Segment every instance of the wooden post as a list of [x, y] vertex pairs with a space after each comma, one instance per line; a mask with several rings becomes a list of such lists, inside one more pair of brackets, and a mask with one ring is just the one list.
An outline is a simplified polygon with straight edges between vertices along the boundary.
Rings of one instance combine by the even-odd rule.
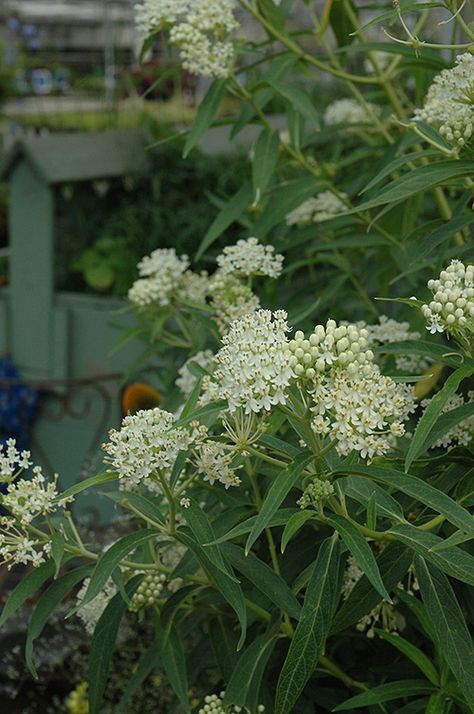
[[14, 236], [15, 245], [10, 254], [10, 330], [12, 359], [24, 375], [30, 377], [44, 377], [50, 374], [50, 356], [51, 352], [54, 279], [53, 272], [54, 213], [53, 190], [34, 170], [28, 161], [20, 161], [14, 166], [11, 176], [11, 207], [9, 221], [10, 236]]

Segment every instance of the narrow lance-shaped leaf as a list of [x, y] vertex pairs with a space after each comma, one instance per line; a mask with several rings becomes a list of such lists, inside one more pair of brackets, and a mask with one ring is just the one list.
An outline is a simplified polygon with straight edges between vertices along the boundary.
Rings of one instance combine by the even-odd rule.
[[224, 93], [226, 81], [225, 79], [216, 79], [211, 85], [200, 104], [193, 124], [188, 135], [183, 152], [183, 157], [186, 158], [192, 149], [198, 142], [202, 136], [211, 124], [221, 102]]
[[195, 261], [199, 260], [207, 249], [211, 246], [229, 226], [240, 217], [246, 208], [252, 202], [252, 185], [250, 181], [242, 186], [238, 191], [226, 204], [218, 214], [210, 226], [203, 238], [196, 254]]
[[89, 488], [119, 479], [117, 472], [107, 471], [79, 482], [59, 494], [53, 499], [53, 503], [57, 503], [63, 499], [74, 496]]
[[300, 618], [293, 637], [278, 681], [275, 708], [275, 714], [287, 714], [291, 712], [302, 691], [312, 674], [322, 654], [340, 593], [341, 549], [339, 538], [332, 537], [322, 542], [310, 577]]
[[382, 629], [376, 629], [377, 635], [388, 642], [411, 660], [423, 673], [432, 684], [439, 687], [439, 675], [430, 659], [417, 647], [397, 633], [393, 633]]
[[474, 711], [474, 647], [472, 637], [468, 629], [460, 606], [447, 577], [434, 566], [428, 563], [421, 556], [415, 556], [415, 567], [420, 586], [422, 599], [437, 635], [441, 648], [442, 654], [456, 678], [470, 711]]
[[285, 526], [281, 540], [281, 552], [284, 553], [289, 541], [307, 522], [307, 521], [315, 517], [315, 512], [311, 510], [302, 510], [293, 514]]
[[471, 367], [465, 366], [458, 369], [450, 375], [441, 389], [430, 402], [419, 421], [412, 438], [405, 460], [405, 471], [407, 472], [413, 462], [419, 454], [423, 452], [425, 443], [428, 437], [444, 407], [450, 398], [456, 391], [461, 381], [466, 378], [472, 375], [474, 371]]
[[256, 142], [254, 148], [254, 156], [252, 162], [252, 175], [254, 194], [254, 203], [258, 203], [263, 195], [270, 182], [278, 162], [279, 156], [279, 146], [280, 144], [278, 131], [270, 129], [263, 129]]
[[386, 601], [392, 602], [389, 594], [382, 580], [378, 566], [372, 551], [366, 540], [352, 523], [339, 515], [334, 514], [328, 518], [328, 522], [335, 528], [340, 535], [343, 541], [354, 557], [359, 567], [366, 576], [373, 586]]
[[268, 524], [272, 516], [277, 510], [291, 489], [296, 483], [306, 466], [313, 460], [314, 456], [305, 452], [295, 458], [293, 462], [275, 479], [266, 495], [261, 509], [258, 515], [254, 525], [248, 537], [245, 550], [247, 554], [259, 536]]
[[162, 663], [169, 681], [185, 713], [189, 714], [190, 708], [188, 698], [188, 685], [186, 669], [186, 664], [184, 655], [183, 644], [175, 627], [171, 627], [166, 633], [162, 628], [157, 617], [155, 619], [155, 628], [157, 639], [158, 648]]
[[226, 688], [224, 701], [225, 705], [234, 704], [244, 707], [253, 712], [258, 705], [258, 695], [263, 674], [277, 640], [278, 634], [270, 632], [256, 638], [248, 648], [241, 654]]
[[35, 594], [47, 579], [53, 575], [54, 571], [54, 565], [53, 561], [47, 561], [27, 574], [10, 593], [1, 613], [0, 620], [0, 627], [2, 627], [5, 623], [31, 596]]
[[334, 712], [345, 711], [361, 708], [365, 708], [368, 706], [410, 697], [429, 694], [436, 688], [431, 684], [424, 680], [414, 680], [406, 679], [376, 686], [369, 690], [353, 697], [333, 709]]

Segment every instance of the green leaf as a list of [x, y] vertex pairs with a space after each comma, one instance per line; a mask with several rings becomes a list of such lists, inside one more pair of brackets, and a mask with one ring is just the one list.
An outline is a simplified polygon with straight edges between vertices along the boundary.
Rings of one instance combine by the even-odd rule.
[[56, 579], [59, 573], [61, 567], [64, 554], [64, 546], [65, 548], [64, 538], [58, 530], [53, 530], [51, 537], [51, 556], [56, 566], [54, 577]]
[[[348, 597], [343, 603], [334, 620], [331, 631], [333, 633], [339, 632], [353, 625], [380, 603], [381, 599], [379, 594], [373, 587], [365, 575], [361, 577]], [[401, 543], [391, 542], [380, 554], [377, 559], [378, 568], [389, 593], [405, 575], [413, 559], [412, 552]]]
[[[127, 604], [118, 592], [109, 602], [98, 621], [93, 634], [89, 658], [89, 714], [102, 714], [102, 699], [106, 684], [116, 639], [122, 618], [127, 608]], [[142, 576], [137, 576], [125, 584], [127, 596], [131, 597], [138, 586]]]
[[217, 417], [220, 412], [227, 407], [227, 402], [224, 400], [220, 400], [213, 402], [211, 402], [188, 413], [186, 417], [180, 417], [175, 423], [175, 427], [182, 426], [194, 420], [198, 421], [210, 417]]
[[269, 566], [252, 553], [246, 556], [243, 549], [236, 545], [229, 543], [225, 543], [222, 547], [224, 554], [235, 569], [243, 575], [258, 589], [284, 612], [296, 619], [300, 618], [301, 606], [292, 591], [284, 580]]
[[468, 535], [461, 531], [455, 531], [452, 535], [445, 539], [440, 539], [438, 543], [434, 545], [430, 548], [430, 551], [435, 552], [439, 552], [468, 541], [474, 538], [472, 535]]
[[294, 110], [296, 110], [312, 124], [316, 130], [320, 130], [320, 119], [315, 105], [309, 94], [303, 89], [292, 84], [281, 82], [283, 81], [273, 80], [266, 77], [265, 80], [275, 91], [287, 100]]
[[188, 698], [188, 684], [186, 670], [186, 665], [183, 648], [183, 644], [178, 632], [174, 626], [165, 633], [160, 624], [158, 618], [155, 618], [155, 629], [157, 637], [157, 641], [160, 657], [168, 679], [186, 714], [189, 714], [190, 708]]
[[426, 707], [425, 714], [443, 714], [447, 711], [446, 707], [449, 701], [444, 693], [440, 692], [436, 693], [433, 693], [430, 698]]
[[121, 560], [131, 553], [141, 544], [155, 537], [162, 535], [162, 531], [154, 528], [146, 528], [130, 533], [117, 541], [106, 551], [100, 557], [92, 573], [89, 585], [84, 597], [79, 605], [74, 611], [77, 611], [87, 603], [94, 599], [104, 586]]
[[120, 491], [112, 493], [103, 494], [120, 505], [125, 509], [131, 507], [139, 511], [150, 520], [165, 525], [165, 519], [159, 509], [159, 499], [149, 496], [145, 496], [129, 491]]
[[[185, 509], [184, 513], [187, 522], [197, 543], [202, 544], [204, 543], [209, 544], [215, 540], [215, 534], [207, 516], [194, 499], [189, 499], [190, 503], [189, 507]], [[206, 557], [220, 570], [226, 575], [237, 583], [240, 582], [235, 577], [230, 567], [223, 556], [223, 552], [220, 546], [216, 545], [206, 545]]]
[[[259, 9], [262, 14], [271, 24], [274, 27], [281, 33], [284, 29], [285, 24], [284, 22], [284, 18], [278, 6], [271, 0], [257, 0]], [[271, 38], [273, 36], [269, 33]]]
[[423, 673], [434, 686], [439, 686], [439, 675], [431, 660], [417, 647], [402, 637], [398, 633], [394, 633], [381, 629], [376, 629], [377, 635], [392, 645], [412, 661]]
[[286, 182], [273, 191], [272, 195], [260, 217], [253, 227], [252, 233], [258, 238], [264, 238], [272, 228], [284, 220], [288, 213], [300, 205], [308, 198], [314, 195], [317, 191], [322, 189], [327, 186], [327, 182], [323, 180], [312, 177], [305, 177]]
[[[250, 532], [256, 523], [258, 516], [255, 515], [248, 518], [234, 527], [224, 535], [218, 538], [211, 543], [205, 543], [204, 546], [218, 544], [226, 542]], [[285, 525], [294, 513], [299, 511], [299, 509], [284, 508], [278, 510], [272, 517], [266, 527], [271, 527]]]
[[472, 368], [468, 366], [464, 366], [459, 368], [449, 376], [442, 388], [432, 399], [423, 414], [418, 423], [412, 438], [405, 460], [405, 471], [407, 472], [413, 462], [425, 449], [425, 443], [441, 412], [450, 398], [455, 393], [463, 379], [471, 376], [474, 372]]
[[403, 510], [399, 503], [382, 488], [366, 478], [352, 476], [345, 479], [338, 479], [344, 493], [358, 502], [367, 507], [373, 497], [377, 507], [377, 513], [381, 515], [397, 521], [405, 521]]
[[334, 712], [345, 711], [357, 708], [364, 707], [413, 696], [429, 694], [433, 691], [434, 687], [424, 680], [413, 680], [407, 679], [377, 686], [363, 693], [356, 695], [333, 709]]
[[202, 378], [198, 378], [185, 404], [184, 405], [180, 415], [180, 419], [185, 419], [195, 408], [199, 398], [201, 390]]
[[[374, 352], [381, 354], [395, 354], [408, 355], [413, 354], [431, 358], [436, 362], [441, 362], [457, 369], [462, 361], [467, 366], [474, 368], [474, 360], [461, 354], [457, 354], [451, 349], [445, 345], [441, 345], [431, 342], [419, 340], [420, 341], [405, 341], [388, 344], [374, 348]], [[415, 301], [408, 300], [407, 303], [411, 304]]]
[[13, 614], [33, 595], [39, 590], [46, 580], [52, 576], [55, 570], [53, 561], [47, 561], [25, 575], [10, 593], [2, 610], [0, 618], [0, 627], [2, 627]]
[[465, 551], [454, 546], [446, 547], [442, 550], [437, 550], [436, 547], [445, 544], [444, 540], [431, 533], [426, 533], [408, 524], [394, 526], [389, 532], [415, 552], [431, 562], [443, 572], [474, 587], [474, 557]]
[[109, 482], [114, 481], [118, 479], [118, 474], [115, 472], [107, 471], [79, 482], [59, 494], [53, 499], [53, 503], [57, 503], [63, 499], [71, 497], [89, 488]]
[[454, 525], [468, 533], [474, 534], [474, 518], [469, 512], [444, 493], [433, 487], [421, 479], [398, 470], [379, 467], [347, 464], [342, 470], [337, 469], [332, 473], [362, 475], [387, 485], [406, 494], [443, 515]]
[[[344, 47], [351, 43], [355, 39], [351, 35], [354, 29], [352, 22], [347, 12], [344, 0], [333, 0], [330, 12], [330, 18], [331, 26], [337, 41], [338, 47]], [[354, 4], [350, 1], [349, 3], [353, 11], [355, 10]]]
[[268, 491], [254, 525], [248, 537], [246, 545], [245, 551], [247, 554], [259, 536], [268, 524], [271, 518], [275, 513], [287, 495], [296, 483], [307, 465], [314, 459], [314, 455], [304, 452], [298, 456], [294, 460], [273, 482]]
[[189, 548], [194, 552], [201, 565], [223, 597], [233, 609], [237, 615], [241, 629], [241, 634], [237, 648], [240, 649], [245, 641], [247, 622], [247, 616], [245, 602], [242, 590], [240, 584], [230, 577], [226, 572], [215, 566], [211, 559], [206, 554], [207, 548], [204, 548], [192, 538], [181, 528], [179, 531], [180, 540]]
[[339, 539], [331, 537], [321, 544], [309, 581], [300, 618], [293, 637], [278, 680], [275, 707], [275, 714], [287, 714], [291, 712], [302, 691], [313, 672], [322, 654], [340, 593], [341, 547]]
[[90, 566], [86, 565], [68, 572], [60, 578], [54, 581], [41, 596], [32, 614], [28, 627], [28, 631], [25, 649], [25, 658], [27, 666], [33, 677], [37, 679], [38, 677], [33, 661], [33, 646], [34, 642], [40, 635], [50, 615], [61, 601], [67, 596], [77, 583], [83, 580], [90, 572]]
[[328, 522], [334, 527], [341, 537], [343, 541], [354, 557], [359, 567], [383, 599], [390, 603], [392, 602], [389, 594], [382, 580], [378, 566], [372, 551], [365, 538], [359, 532], [355, 526], [348, 520], [338, 515], [334, 514], [328, 517]]
[[474, 660], [474, 648], [471, 635], [467, 627], [459, 604], [447, 577], [434, 566], [428, 563], [421, 557], [415, 555], [415, 567], [421, 590], [422, 599], [437, 635], [443, 656], [452, 671], [465, 698], [470, 711], [474, 711], [474, 670], [472, 664]]
[[150, 646], [141, 656], [131, 676], [128, 680], [124, 691], [116, 709], [117, 714], [121, 714], [125, 711], [124, 708], [129, 702], [131, 698], [142, 685], [152, 671], [158, 667], [160, 662], [157, 644], [154, 641]]
[[303, 527], [306, 522], [315, 516], [315, 512], [311, 510], [302, 510], [293, 514], [286, 525], [281, 538], [281, 552], [284, 553], [287, 545], [293, 536]]
[[187, 137], [183, 152], [183, 157], [186, 158], [192, 149], [198, 142], [202, 136], [211, 124], [218, 109], [224, 94], [226, 83], [226, 79], [216, 79], [211, 85], [199, 106], [195, 119]]
[[254, 712], [259, 703], [259, 690], [264, 671], [276, 643], [278, 635], [274, 633], [258, 636], [247, 649], [241, 654], [226, 688], [224, 700], [225, 705], [235, 704], [242, 707], [246, 707], [250, 711]]
[[416, 168], [386, 186], [373, 198], [352, 209], [349, 213], [362, 211], [388, 203], [397, 203], [410, 197], [421, 191], [425, 191], [441, 184], [446, 185], [451, 184], [453, 180], [472, 175], [472, 162], [464, 160], [444, 160], [436, 163]]
[[363, 188], [360, 193], [363, 194], [371, 189], [392, 173], [405, 164], [411, 161], [422, 158], [431, 158], [435, 156], [439, 156], [439, 151], [431, 150], [426, 150], [424, 151], [417, 151], [408, 153], [398, 157], [383, 166], [383, 168]]
[[208, 229], [202, 240], [196, 253], [195, 260], [198, 261], [204, 253], [222, 234], [230, 225], [240, 217], [252, 200], [252, 185], [250, 181], [243, 185], [225, 205], [218, 214]]
[[279, 140], [279, 131], [265, 128], [260, 134], [254, 146], [254, 156], [252, 162], [252, 175], [254, 195], [254, 203], [257, 204], [260, 200], [269, 184], [278, 162], [280, 141]]
[[440, 415], [426, 439], [423, 446], [423, 452], [430, 448], [454, 427], [461, 422], [471, 418], [474, 414], [474, 402], [469, 402]]

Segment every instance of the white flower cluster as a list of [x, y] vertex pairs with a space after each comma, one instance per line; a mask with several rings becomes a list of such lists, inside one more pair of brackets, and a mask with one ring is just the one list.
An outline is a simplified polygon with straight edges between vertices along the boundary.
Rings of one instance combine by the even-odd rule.
[[273, 246], [260, 244], [256, 237], [249, 237], [251, 238], [238, 240], [236, 244], [232, 246], [225, 247], [222, 254], [217, 257], [217, 263], [222, 274], [229, 274], [233, 273], [242, 276], [246, 276], [261, 275], [276, 278], [281, 274], [284, 257], [280, 254], [276, 254]]
[[[359, 327], [364, 327], [368, 332], [369, 345], [382, 344], [389, 344], [394, 342], [411, 341], [415, 341], [421, 339], [421, 334], [416, 331], [411, 331], [408, 322], [399, 322], [384, 315], [380, 315], [378, 324], [357, 323]], [[417, 355], [403, 355], [396, 356], [395, 363], [398, 370], [418, 375], [426, 371], [430, 365], [430, 361], [424, 357]]]
[[32, 464], [30, 460], [31, 453], [25, 450], [20, 452], [17, 448], [15, 439], [8, 439], [6, 445], [0, 444], [0, 481], [11, 481], [17, 476], [18, 472], [24, 469], [28, 469]]
[[51, 545], [49, 541], [45, 543], [38, 540], [29, 534], [19, 525], [15, 519], [7, 516], [2, 516], [0, 519], [0, 564], [7, 564], [8, 570], [16, 564], [26, 565], [30, 562], [33, 567], [37, 567], [46, 561], [51, 552]]
[[183, 275], [189, 266], [189, 258], [185, 255], [178, 257], [174, 248], [168, 249], [156, 249], [150, 255], [143, 258], [138, 264], [140, 278], [134, 282], [128, 293], [129, 300], [138, 307], [143, 307], [155, 303], [161, 306], [168, 305], [181, 286]]
[[234, 47], [228, 36], [239, 26], [233, 14], [235, 4], [233, 0], [145, 0], [142, 4], [136, 6], [136, 23], [140, 30], [146, 33], [156, 31], [164, 27], [170, 27], [170, 43], [179, 48], [180, 56], [184, 68], [194, 74], [213, 77], [227, 77], [234, 58]]
[[[110, 577], [104, 587], [94, 598], [79, 609], [76, 614], [82, 622], [87, 633], [92, 635], [101, 616], [111, 599], [117, 594], [117, 588]], [[90, 578], [86, 578], [77, 594], [77, 604], [81, 603], [86, 593], [90, 583]]]
[[109, 462], [117, 472], [120, 480], [120, 488], [126, 490], [135, 490], [140, 484], [152, 492], [161, 493], [160, 483], [157, 474], [168, 477], [179, 451], [188, 449], [193, 437], [187, 429], [173, 426], [177, 418], [172, 414], [159, 408], [141, 410], [124, 418], [120, 430], [112, 429], [109, 433], [110, 441], [102, 446], [106, 453], [105, 460]]
[[225, 707], [223, 702], [225, 695], [225, 691], [223, 691], [218, 694], [208, 695], [204, 698], [204, 705], [198, 710], [198, 714], [260, 714], [265, 711], [265, 707], [262, 704], [257, 706], [256, 712], [250, 712], [246, 709], [244, 709], [239, 706], [234, 705], [230, 707]]
[[207, 371], [211, 371], [213, 367], [213, 360], [214, 356], [211, 350], [204, 350], [192, 355], [181, 367], [178, 371], [179, 376], [176, 380], [176, 385], [184, 396], [186, 398], [190, 395], [196, 383], [197, 379], [189, 369], [189, 365], [194, 362]]
[[[365, 108], [354, 99], [350, 98], [334, 100], [326, 109], [324, 113], [324, 123], [329, 126], [343, 124], [369, 124], [371, 120], [370, 116]], [[371, 103], [367, 103], [371, 112], [379, 116], [381, 112], [381, 108]]]
[[323, 479], [316, 479], [306, 487], [301, 498], [296, 502], [303, 510], [309, 506], [318, 506], [332, 495], [334, 494], [334, 487], [332, 483]]
[[137, 612], [143, 608], [154, 605], [160, 597], [167, 577], [163, 574], [154, 573], [145, 575], [131, 599], [129, 606], [129, 610], [132, 612]]
[[427, 322], [427, 328], [431, 334], [444, 331], [457, 337], [464, 334], [474, 333], [474, 264], [464, 265], [460, 260], [452, 260], [449, 266], [441, 272], [439, 278], [428, 281], [428, 287], [433, 294], [433, 300], [420, 308]]
[[348, 211], [349, 209], [342, 199], [346, 199], [349, 197], [344, 193], [340, 193], [341, 198], [333, 194], [329, 191], [323, 191], [315, 197], [310, 198], [305, 201], [295, 209], [287, 214], [286, 219], [287, 225], [291, 226], [295, 225], [300, 226], [321, 222], [332, 219]]
[[301, 331], [295, 332], [295, 338], [288, 343], [291, 354], [290, 365], [312, 397], [313, 431], [319, 435], [329, 436], [335, 443], [336, 450], [344, 456], [355, 450], [364, 458], [372, 459], [376, 455], [383, 455], [393, 447], [396, 437], [404, 435], [403, 422], [415, 408], [413, 390], [406, 385], [396, 383], [389, 377], [383, 376], [373, 361], [374, 355], [368, 346], [368, 331], [355, 325], [338, 324], [333, 320], [328, 320], [325, 326], [318, 324], [307, 340]]
[[241, 482], [240, 478], [236, 475], [236, 467], [232, 467], [233, 453], [228, 451], [223, 444], [213, 441], [205, 441], [197, 446], [195, 454], [194, 463], [199, 474], [204, 475], [204, 481], [208, 481], [212, 485], [217, 481], [223, 484], [227, 490], [231, 486], [239, 486]]
[[474, 55], [467, 52], [456, 57], [456, 64], [453, 68], [444, 70], [436, 76], [427, 93], [423, 108], [415, 110], [415, 119], [424, 121], [437, 129], [442, 136], [449, 142], [462, 147], [471, 140], [474, 130]]
[[[446, 431], [437, 441], [432, 444], [431, 448], [442, 448], [446, 449], [455, 445], [468, 446], [473, 442], [474, 436], [474, 416], [470, 416]], [[474, 403], [474, 390], [467, 393], [467, 399], [458, 394], [452, 395], [448, 400], [444, 406], [441, 413], [447, 413], [466, 404], [470, 404]], [[421, 406], [425, 408], [430, 404], [431, 399], [426, 399], [421, 402]]]
[[272, 406], [286, 401], [285, 393], [293, 374], [289, 361], [287, 313], [283, 311], [259, 310], [231, 323], [228, 333], [222, 338], [223, 346], [215, 357], [216, 369], [211, 380], [205, 381], [209, 399], [227, 399], [231, 413], [241, 406], [248, 413], [270, 410]]
[[215, 320], [220, 333], [223, 334], [227, 331], [231, 323], [242, 318], [246, 315], [254, 312], [260, 308], [260, 301], [258, 296], [254, 294], [250, 287], [234, 275], [230, 274], [225, 275], [218, 271], [211, 277], [209, 290], [211, 307], [215, 310]]
[[[375, 637], [375, 628], [380, 627], [389, 632], [399, 632], [406, 628], [406, 622], [404, 617], [389, 603], [382, 601], [369, 613], [361, 618], [361, 619], [356, 625], [356, 629], [365, 633], [370, 640]], [[343, 581], [342, 592], [342, 596], [345, 601], [348, 598], [357, 583], [363, 575], [363, 571], [358, 566], [353, 556], [349, 555]]]
[[[22, 527], [27, 527], [31, 523], [33, 519], [40, 515], [46, 515], [55, 511], [59, 505], [64, 505], [67, 501], [64, 499], [58, 503], [53, 500], [58, 496], [57, 485], [57, 474], [52, 482], [48, 483], [43, 474], [40, 465], [33, 468], [33, 477], [29, 479], [19, 479], [8, 485], [7, 492], [3, 498], [3, 504], [9, 511], [11, 515], [20, 523]], [[71, 502], [72, 498], [67, 499]]]

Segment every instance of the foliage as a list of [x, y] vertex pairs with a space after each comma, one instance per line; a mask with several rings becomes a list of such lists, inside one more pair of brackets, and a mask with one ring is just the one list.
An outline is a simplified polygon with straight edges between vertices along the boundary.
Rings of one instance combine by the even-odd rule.
[[[250, 121], [259, 128], [248, 173], [200, 233], [200, 245], [160, 248], [142, 259], [129, 295], [138, 325], [125, 339], [140, 334], [148, 344], [143, 360], [158, 353], [157, 387], [164, 396], [164, 407], [130, 413], [104, 446], [109, 470], [62, 493], [36, 473], [34, 480], [14, 482], [29, 456], [14, 450], [4, 456], [2, 474], [8, 483], [1, 552], [9, 563], [31, 561], [38, 568], [14, 590], [3, 612], [4, 621], [57, 570], [57, 576], [42, 594], [32, 617], [27, 655], [33, 673], [30, 645], [61, 596], [84, 577], [74, 610], [93, 631], [89, 685], [89, 714], [99, 713], [115, 638], [126, 611], [136, 612], [154, 639], [147, 670], [161, 666], [174, 693], [175, 711], [300, 713], [335, 711], [468, 713], [474, 711], [472, 575], [474, 527], [472, 490], [474, 281], [472, 254], [473, 146], [469, 118], [472, 107], [472, 75], [458, 71], [444, 76], [458, 122], [414, 119], [439, 70], [472, 64], [473, 33], [458, 2], [372, 4], [369, 15], [347, 0], [328, 0], [322, 7], [307, 3], [307, 22], [295, 25], [291, 1], [240, 0], [239, 6], [262, 26], [262, 41], [235, 41], [226, 32], [234, 21], [211, 2], [194, 4], [195, 33], [186, 17], [187, 0], [169, 18], [167, 2], [145, 0], [140, 22], [151, 21], [150, 30], [169, 30], [184, 62], [216, 75], [183, 146], [187, 156], [213, 121], [225, 88], [241, 98], [240, 112], [230, 120], [232, 137]], [[131, 520], [130, 531], [105, 550], [85, 542], [71, 518], [69, 503], [81, 490], [112, 482], [119, 487], [108, 494]], [[314, 85], [325, 75], [337, 78], [349, 102], [324, 109], [311, 99]], [[443, 54], [432, 19], [437, 8], [448, 10], [454, 33], [449, 49], [465, 57], [456, 64]], [[267, 117], [267, 105], [275, 95], [287, 106], [287, 127], [280, 133]], [[392, 38], [373, 43], [371, 33], [383, 23]], [[196, 681], [209, 695], [203, 701], [192, 698]], [[133, 676], [126, 690], [141, 685]]]

